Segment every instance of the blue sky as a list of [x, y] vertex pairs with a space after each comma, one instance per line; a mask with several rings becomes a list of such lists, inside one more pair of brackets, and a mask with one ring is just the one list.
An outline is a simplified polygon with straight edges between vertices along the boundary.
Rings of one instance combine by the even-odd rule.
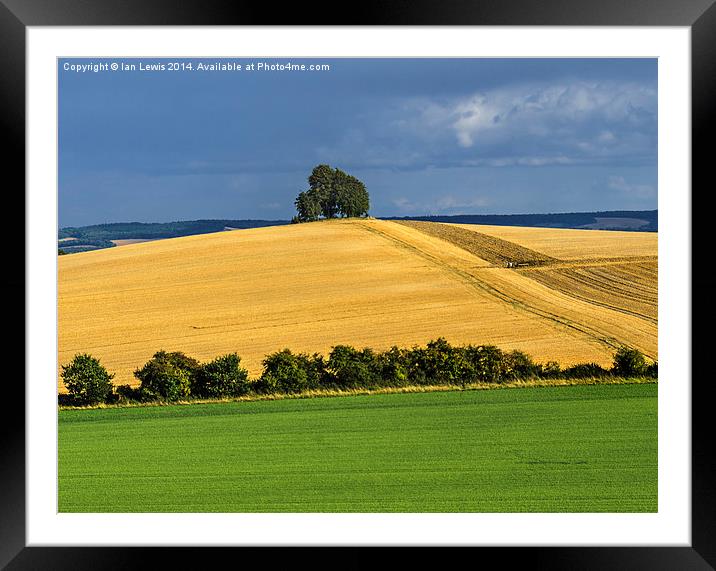
[[[59, 60], [59, 222], [61, 227], [124, 221], [164, 221], [215, 218], [289, 219], [294, 213], [293, 201], [314, 166], [323, 162], [347, 171], [364, 181], [371, 197], [371, 215], [379, 216], [443, 214], [532, 213], [630, 209], [657, 208], [657, 61], [653, 59], [231, 59], [245, 67], [240, 71], [196, 71], [198, 62], [213, 63], [221, 60], [177, 60], [192, 65], [193, 71], [65, 71], [65, 64], [118, 63], [167, 64], [170, 60]], [[244, 69], [250, 62], [288, 63], [329, 64], [330, 71], [252, 71]]]

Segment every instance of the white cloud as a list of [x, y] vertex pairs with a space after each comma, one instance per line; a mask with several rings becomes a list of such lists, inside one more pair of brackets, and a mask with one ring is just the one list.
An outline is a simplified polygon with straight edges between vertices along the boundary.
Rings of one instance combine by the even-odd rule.
[[453, 195], [446, 195], [439, 198], [435, 203], [438, 208], [442, 210], [450, 210], [466, 208], [486, 207], [490, 202], [484, 197], [457, 197]]
[[610, 176], [607, 184], [608, 188], [639, 197], [649, 197], [655, 195], [656, 191], [653, 186], [645, 184], [633, 184], [627, 183], [624, 177], [620, 176]]
[[[403, 108], [418, 115], [414, 120], [402, 119], [393, 123], [398, 127], [420, 134], [427, 139], [439, 139], [447, 134], [460, 148], [477, 153], [477, 159], [490, 159], [515, 164], [538, 166], [549, 164], [567, 164], [606, 157], [655, 156], [657, 95], [655, 89], [642, 84], [610, 81], [592, 82], [575, 81], [556, 85], [526, 84], [491, 90], [447, 102], [416, 100]], [[501, 150], [503, 156], [495, 157], [495, 150]]]
[[483, 208], [490, 205], [490, 201], [483, 196], [476, 196], [469, 193], [461, 194], [453, 194], [451, 193], [420, 201], [411, 200], [403, 196], [395, 198], [390, 201], [400, 214], [404, 215], [417, 214], [421, 215], [430, 214], [456, 214], [473, 213], [475, 208]]

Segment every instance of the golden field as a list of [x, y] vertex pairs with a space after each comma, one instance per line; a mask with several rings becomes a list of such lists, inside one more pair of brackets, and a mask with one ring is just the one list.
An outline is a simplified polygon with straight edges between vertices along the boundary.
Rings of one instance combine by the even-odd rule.
[[[203, 361], [228, 352], [238, 352], [252, 375], [260, 374], [263, 355], [286, 347], [299, 351], [327, 353], [337, 343], [385, 349], [392, 345], [409, 346], [442, 336], [456, 344], [491, 344], [527, 352], [539, 361], [555, 360], [564, 365], [588, 361], [609, 365], [615, 347], [622, 343], [639, 348], [652, 358], [657, 358], [656, 286], [657, 282], [657, 234], [651, 233], [399, 223], [371, 219], [325, 221], [306, 224], [261, 228], [154, 241], [58, 257], [59, 364], [68, 363], [76, 352], [90, 352], [115, 374], [116, 384], [136, 384], [132, 372], [159, 350], [182, 351]], [[506, 268], [503, 260], [525, 260], [526, 266]]]

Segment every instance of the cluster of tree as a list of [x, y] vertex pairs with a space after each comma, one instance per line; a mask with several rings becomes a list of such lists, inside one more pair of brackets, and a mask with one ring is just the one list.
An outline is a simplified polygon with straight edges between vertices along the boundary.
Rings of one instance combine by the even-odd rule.
[[595, 363], [579, 364], [563, 369], [555, 362], [535, 363], [530, 356], [520, 351], [504, 351], [495, 346], [483, 345], [452, 346], [442, 337], [423, 346], [408, 349], [395, 347], [383, 352], [340, 345], [333, 347], [327, 358], [320, 354], [295, 353], [286, 349], [267, 355], [263, 362], [263, 372], [258, 379], [251, 379], [236, 353], [221, 356], [207, 363], [202, 363], [180, 352], [159, 351], [141, 368], [133, 373], [140, 382], [139, 388], [123, 385], [115, 388], [111, 381], [114, 375], [109, 374], [97, 359], [87, 354], [76, 355], [70, 365], [63, 365], [61, 375], [69, 394], [64, 403], [79, 405], [94, 405], [100, 403], [125, 402], [174, 401], [195, 398], [228, 398], [251, 394], [299, 393], [312, 390], [396, 387], [430, 385], [454, 385], [463, 387], [475, 383], [502, 383], [517, 380], [544, 379], [589, 379], [610, 377], [658, 377], [657, 362], [648, 363], [640, 351], [626, 347], [619, 348], [614, 356], [612, 368], [606, 369]]
[[67, 404], [86, 405], [124, 401], [148, 402], [155, 401], [174, 401], [190, 398], [217, 398], [241, 396], [249, 391], [250, 385], [247, 370], [241, 367], [240, 357], [235, 353], [223, 355], [207, 363], [203, 363], [180, 352], [168, 352], [160, 350], [142, 367], [134, 371], [134, 376], [141, 382], [137, 388], [127, 385], [114, 386], [110, 380], [115, 376], [107, 372], [98, 359], [88, 354], [77, 354], [68, 365], [62, 365], [61, 377], [68, 391]]
[[295, 200], [297, 215], [292, 219], [293, 223], [314, 221], [321, 218], [352, 217], [366, 216], [370, 206], [369, 195], [363, 182], [339, 169], [322, 164], [315, 167], [308, 179], [309, 189], [300, 193]]

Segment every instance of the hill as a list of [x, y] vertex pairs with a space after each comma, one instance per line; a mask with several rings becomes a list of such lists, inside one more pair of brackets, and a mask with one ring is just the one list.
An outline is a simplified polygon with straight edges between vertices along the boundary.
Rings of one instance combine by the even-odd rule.
[[91, 352], [116, 374], [115, 383], [135, 383], [132, 373], [159, 349], [183, 351], [203, 361], [225, 352], [238, 352], [253, 375], [259, 374], [264, 355], [285, 347], [306, 352], [327, 352], [332, 345], [343, 343], [385, 349], [392, 345], [409, 346], [443, 336], [454, 344], [479, 343], [526, 351], [539, 361], [555, 360], [565, 365], [588, 361], [609, 365], [615, 347], [623, 343], [636, 347], [652, 358], [657, 358], [657, 237], [656, 233], [538, 229], [352, 219], [250, 229], [161, 240], [59, 257], [59, 363], [67, 363], [76, 352]]

